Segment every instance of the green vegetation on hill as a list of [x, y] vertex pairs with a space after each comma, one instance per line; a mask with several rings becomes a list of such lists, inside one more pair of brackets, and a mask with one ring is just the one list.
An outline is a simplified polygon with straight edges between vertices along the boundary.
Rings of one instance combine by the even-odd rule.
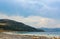
[[4, 30], [17, 31], [22, 31], [35, 32], [44, 32], [44, 30], [39, 29], [41, 30], [39, 30], [30, 26], [24, 24], [24, 23], [13, 21], [15, 20], [4, 19], [0, 19], [0, 30]]

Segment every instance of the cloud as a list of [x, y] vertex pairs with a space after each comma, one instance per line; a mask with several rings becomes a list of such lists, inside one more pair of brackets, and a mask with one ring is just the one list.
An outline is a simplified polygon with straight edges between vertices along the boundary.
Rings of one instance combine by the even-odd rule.
[[[60, 0], [11, 0], [7, 1], [9, 0], [2, 1], [4, 0], [0, 0], [0, 10], [1, 12], [12, 13], [14, 14], [18, 12], [19, 14], [24, 16], [37, 15], [38, 16], [39, 15], [40, 16], [47, 17], [51, 18], [60, 19]], [[11, 15], [10, 13], [9, 15]]]
[[[53, 28], [59, 28], [60, 27], [60, 23], [56, 20], [50, 18], [46, 18], [39, 16], [27, 16], [29, 17], [17, 16], [15, 15], [9, 16], [5, 14], [0, 14], [0, 19], [10, 19], [20, 22], [22, 22], [33, 27], [40, 28], [38, 27], [42, 28], [41, 27]], [[53, 26], [54, 26], [55, 27], [53, 27]]]
[[[28, 11], [29, 9], [29, 11], [28, 14], [30, 12], [35, 14], [40, 15], [45, 17], [56, 18], [57, 19], [58, 18], [59, 20], [60, 14], [59, 16], [60, 10], [59, 12], [60, 8], [59, 5], [60, 7], [60, 1], [58, 0], [34, 0], [36, 1], [32, 0], [27, 0], [29, 1], [25, 0], [26, 1], [22, 2], [22, 5], [25, 10]], [[24, 4], [24, 5], [23, 6], [23, 4]], [[33, 11], [34, 12], [32, 12], [32, 11]], [[28, 9], [28, 10], [27, 10], [27, 9]]]

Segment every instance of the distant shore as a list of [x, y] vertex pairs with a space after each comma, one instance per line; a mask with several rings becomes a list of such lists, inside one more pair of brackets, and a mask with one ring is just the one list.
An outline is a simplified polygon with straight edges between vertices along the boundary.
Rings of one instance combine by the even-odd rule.
[[10, 34], [0, 33], [0, 39], [60, 39], [60, 36], [55, 37], [57, 36], [41, 36], [29, 35], [24, 35], [20, 34], [22, 35], [18, 34], [20, 35], [14, 34]]

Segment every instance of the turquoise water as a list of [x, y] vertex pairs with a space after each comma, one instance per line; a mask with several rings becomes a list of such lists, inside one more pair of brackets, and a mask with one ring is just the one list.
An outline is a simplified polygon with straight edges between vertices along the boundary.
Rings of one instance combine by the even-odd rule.
[[60, 32], [17, 32], [15, 33], [20, 34], [31, 35], [39, 35], [37, 36], [41, 35], [45, 35], [56, 36], [60, 36]]

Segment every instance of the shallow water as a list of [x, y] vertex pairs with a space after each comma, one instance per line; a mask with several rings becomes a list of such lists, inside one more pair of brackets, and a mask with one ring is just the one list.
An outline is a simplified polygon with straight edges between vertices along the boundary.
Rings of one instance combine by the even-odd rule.
[[56, 36], [60, 36], [60, 32], [16, 32], [16, 34], [21, 34], [32, 35], [39, 35], [37, 36], [41, 35], [45, 35]]
[[17, 35], [15, 34], [20, 35], [31, 35], [42, 36], [60, 36], [60, 32], [2, 32], [8, 34], [12, 34]]

